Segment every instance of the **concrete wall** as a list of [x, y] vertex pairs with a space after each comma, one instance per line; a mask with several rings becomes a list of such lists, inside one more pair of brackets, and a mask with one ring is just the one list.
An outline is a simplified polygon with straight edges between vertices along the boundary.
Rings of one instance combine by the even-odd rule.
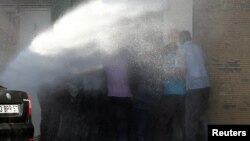
[[51, 14], [50, 8], [23, 8], [19, 10], [20, 24], [19, 36], [18, 41], [18, 48], [21, 49], [28, 47], [33, 38], [35, 38], [35, 36], [44, 30], [50, 27], [51, 25], [50, 12]]
[[0, 72], [4, 70], [4, 68], [11, 58], [12, 58], [16, 51], [17, 45], [18, 36], [19, 26], [19, 17], [18, 17], [16, 9], [11, 8], [7, 9], [1, 9], [0, 7]]
[[0, 6], [33, 6], [31, 7], [37, 6], [41, 7], [44, 6], [48, 6], [50, 5], [52, 0], [1, 0], [0, 2]]
[[192, 32], [192, 8], [193, 0], [167, 0], [166, 5], [166, 10], [164, 14], [164, 16], [167, 26], [166, 24], [166, 28], [173, 27], [174, 27], [180, 30], [190, 30], [188, 31]]

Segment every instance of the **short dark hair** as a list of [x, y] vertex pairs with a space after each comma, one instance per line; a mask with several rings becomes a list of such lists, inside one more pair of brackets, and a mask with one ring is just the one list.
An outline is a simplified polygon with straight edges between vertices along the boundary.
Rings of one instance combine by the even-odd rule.
[[183, 30], [185, 31], [181, 31], [179, 34], [179, 39], [181, 44], [182, 44], [187, 41], [191, 41], [192, 40], [191, 35], [189, 31]]

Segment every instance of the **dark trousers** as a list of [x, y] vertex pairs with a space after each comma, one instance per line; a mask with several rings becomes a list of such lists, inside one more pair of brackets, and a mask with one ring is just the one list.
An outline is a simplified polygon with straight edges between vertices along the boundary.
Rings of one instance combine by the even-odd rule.
[[149, 103], [145, 103], [141, 101], [136, 101], [136, 106], [135, 106], [133, 111], [134, 123], [134, 136], [133, 141], [154, 141], [155, 135], [155, 128], [157, 115], [156, 114], [156, 109], [154, 106], [150, 105], [147, 104]]
[[189, 90], [186, 95], [185, 102], [185, 129], [184, 140], [187, 141], [206, 141], [207, 139], [207, 120], [206, 113], [207, 109], [209, 92], [209, 88], [200, 88], [202, 89], [197, 89]]
[[[184, 95], [176, 95], [171, 94], [167, 95], [163, 95], [160, 100], [158, 110], [160, 110], [156, 113], [158, 113], [156, 131], [156, 140], [159, 141], [172, 141], [174, 138], [176, 134], [174, 131], [176, 131], [176, 127], [181, 128], [179, 129], [183, 130], [184, 118]], [[174, 121], [176, 121], [175, 123], [178, 123], [177, 126], [174, 123]]]
[[50, 103], [44, 100], [42, 100], [38, 99], [41, 101], [39, 101], [41, 108], [41, 115], [40, 130], [40, 140], [43, 141], [48, 141], [47, 137], [49, 128], [50, 118], [51, 111], [51, 107], [49, 107], [53, 104], [47, 104]]
[[141, 85], [136, 93], [136, 94], [134, 97], [134, 102], [133, 107], [134, 105], [133, 112], [134, 110], [133, 114], [135, 126], [134, 125], [135, 132], [134, 130], [135, 136], [134, 141], [156, 141], [155, 138], [155, 131], [157, 120], [157, 109], [159, 101], [159, 92], [155, 89], [152, 87], [147, 86], [149, 85]]
[[113, 132], [115, 135], [115, 141], [126, 141], [130, 140], [132, 127], [132, 105], [132, 101], [130, 97], [109, 97], [109, 118], [111, 127], [110, 127]]

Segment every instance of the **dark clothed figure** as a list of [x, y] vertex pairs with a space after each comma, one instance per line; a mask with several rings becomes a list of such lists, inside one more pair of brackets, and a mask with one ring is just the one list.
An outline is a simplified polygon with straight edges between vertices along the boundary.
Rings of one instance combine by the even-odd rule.
[[161, 94], [160, 90], [162, 90], [161, 83], [160, 79], [161, 75], [158, 63], [160, 58], [159, 56], [159, 52], [154, 52], [153, 50], [149, 52], [143, 52], [142, 56], [138, 55], [134, 55], [132, 67], [131, 79], [132, 77], [131, 85], [134, 95], [134, 119], [136, 124], [135, 125], [135, 140], [138, 141], [154, 141], [155, 139], [155, 128], [157, 116], [157, 112], [158, 102], [160, 97], [158, 96]]
[[38, 97], [41, 108], [41, 113], [40, 134], [41, 140], [46, 141], [55, 141], [56, 139], [59, 128], [60, 120], [60, 116], [62, 112], [66, 107], [68, 104], [70, 100], [70, 96], [64, 84], [64, 80], [59, 79], [61, 80], [56, 81], [52, 84], [45, 84], [41, 86], [38, 92]]
[[70, 101], [60, 114], [60, 119], [59, 130], [55, 141], [104, 141], [105, 135], [104, 137], [105, 132], [106, 134], [104, 125], [105, 121], [106, 107], [107, 104], [105, 98], [105, 81], [104, 83], [105, 78], [104, 73], [102, 68], [96, 67], [85, 69], [75, 74], [71, 75], [67, 83], [66, 88], [68, 89], [70, 97]]
[[206, 114], [208, 102], [209, 93], [210, 89], [208, 88], [200, 88], [202, 89], [197, 89], [188, 91], [186, 97], [186, 105], [185, 112], [186, 116], [185, 121], [185, 141], [207, 141], [208, 137], [207, 132], [207, 119]]
[[48, 134], [50, 121], [50, 117], [52, 105], [52, 101], [50, 101], [49, 97], [51, 97], [50, 95], [51, 87], [50, 89], [49, 85], [44, 85], [42, 86], [41, 86], [39, 91], [38, 92], [38, 98], [41, 109], [41, 113], [40, 130], [40, 140], [44, 141], [48, 141], [48, 136], [47, 136]]

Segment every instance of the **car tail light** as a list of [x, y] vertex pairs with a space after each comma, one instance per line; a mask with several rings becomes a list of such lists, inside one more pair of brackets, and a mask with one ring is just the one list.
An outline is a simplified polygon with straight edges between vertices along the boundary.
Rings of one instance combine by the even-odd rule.
[[34, 141], [34, 138], [29, 138], [28, 141]]
[[28, 115], [31, 116], [32, 112], [32, 110], [31, 99], [29, 95], [28, 98]]

